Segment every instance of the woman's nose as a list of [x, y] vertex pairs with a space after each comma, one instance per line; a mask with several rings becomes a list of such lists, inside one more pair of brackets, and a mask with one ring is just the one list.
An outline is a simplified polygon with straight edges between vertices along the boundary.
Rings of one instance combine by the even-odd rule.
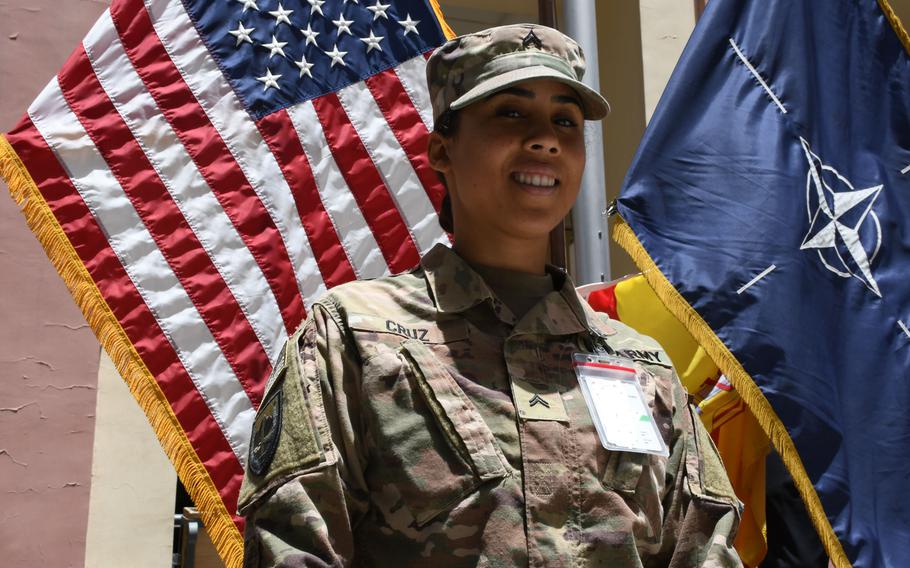
[[560, 151], [560, 145], [558, 136], [550, 123], [536, 125], [532, 134], [528, 137], [526, 145], [532, 152], [544, 152], [551, 155], [557, 155]]

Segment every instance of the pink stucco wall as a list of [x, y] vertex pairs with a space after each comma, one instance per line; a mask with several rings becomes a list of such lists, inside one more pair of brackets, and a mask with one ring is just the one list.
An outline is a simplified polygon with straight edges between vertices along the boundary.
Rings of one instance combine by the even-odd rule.
[[[0, 181], [0, 564], [7, 566], [44, 566], [63, 567], [83, 565], [89, 499], [99, 345], [67, 290]], [[0, 132], [9, 131], [105, 8], [107, 3], [84, 0], [11, 0], [0, 3]]]

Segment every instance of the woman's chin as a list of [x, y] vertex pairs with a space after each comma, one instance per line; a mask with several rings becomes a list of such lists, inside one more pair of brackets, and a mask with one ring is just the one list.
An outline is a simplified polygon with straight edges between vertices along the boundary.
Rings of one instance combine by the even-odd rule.
[[504, 232], [513, 237], [531, 241], [539, 240], [548, 237], [552, 230], [556, 228], [563, 217], [554, 219], [551, 211], [545, 211], [535, 215], [526, 213], [522, 215], [513, 215], [510, 220], [519, 220], [519, 222], [509, 223], [504, 228]]

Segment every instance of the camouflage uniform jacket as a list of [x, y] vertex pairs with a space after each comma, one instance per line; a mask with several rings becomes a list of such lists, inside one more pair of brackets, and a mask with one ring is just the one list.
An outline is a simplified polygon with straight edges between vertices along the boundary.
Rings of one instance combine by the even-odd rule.
[[[570, 279], [561, 274], [562, 288], [549, 294], [518, 321], [470, 267], [449, 248], [437, 245], [411, 273], [336, 287], [314, 305], [307, 323], [292, 337], [272, 375], [255, 427], [238, 510], [246, 517], [246, 566], [611, 566], [740, 566], [732, 544], [741, 511], [709, 436], [690, 410], [684, 391], [659, 344], [590, 309], [577, 295]], [[611, 351], [640, 361], [649, 373], [643, 387], [671, 456], [605, 451], [599, 441], [572, 367], [573, 352]], [[528, 405], [539, 394], [548, 404]]]

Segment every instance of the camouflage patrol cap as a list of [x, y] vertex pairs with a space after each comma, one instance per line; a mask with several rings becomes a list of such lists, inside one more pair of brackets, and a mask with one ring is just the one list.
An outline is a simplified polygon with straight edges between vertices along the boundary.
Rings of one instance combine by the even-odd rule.
[[427, 81], [431, 97], [434, 119], [438, 119], [447, 109], [457, 110], [486, 97], [493, 93], [529, 79], [551, 79], [570, 85], [582, 99], [585, 120], [598, 120], [606, 116], [611, 108], [602, 95], [580, 82], [586, 68], [582, 49], [575, 41], [555, 29], [535, 24], [516, 24], [492, 28], [452, 39], [434, 51], [427, 64]]

